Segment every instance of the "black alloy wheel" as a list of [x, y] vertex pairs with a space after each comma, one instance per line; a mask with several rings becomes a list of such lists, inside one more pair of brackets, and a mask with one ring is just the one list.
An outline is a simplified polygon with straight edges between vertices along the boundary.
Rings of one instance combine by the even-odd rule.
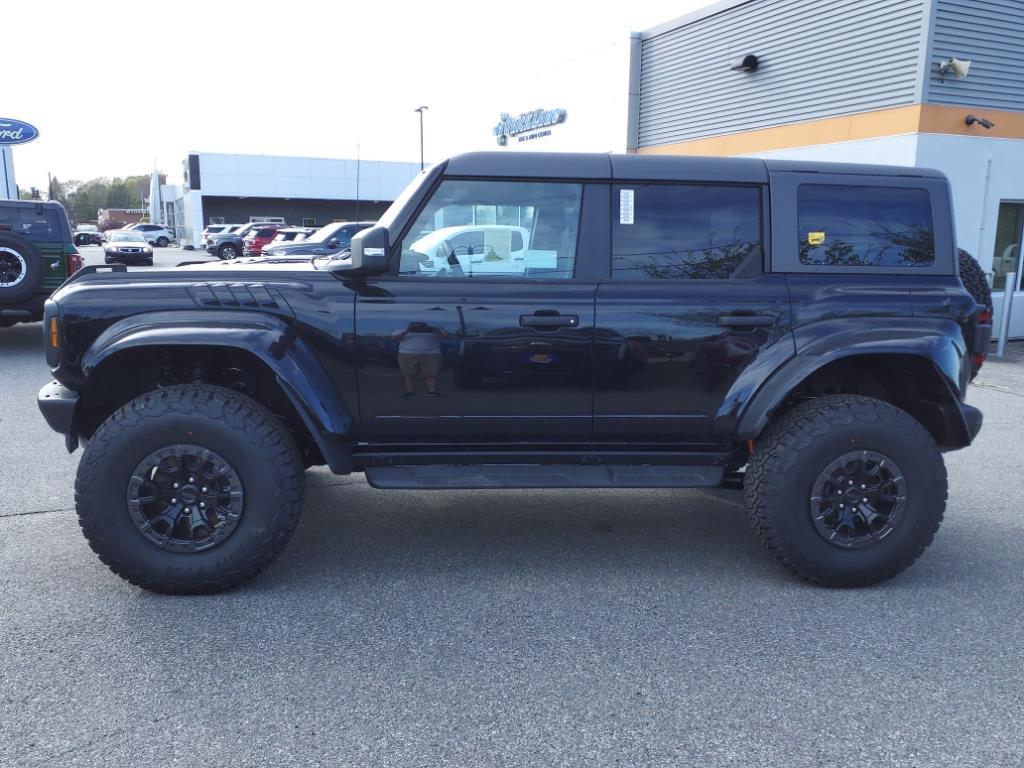
[[846, 549], [859, 549], [878, 544], [893, 532], [901, 519], [907, 503], [907, 485], [902, 472], [892, 459], [877, 451], [862, 450], [845, 453], [825, 467], [814, 482], [810, 500], [811, 516], [816, 530], [829, 544]]
[[24, 280], [27, 270], [27, 265], [23, 256], [15, 250], [5, 248], [0, 250], [0, 287], [13, 287], [19, 284]]
[[133, 521], [145, 538], [160, 548], [173, 552], [200, 552], [216, 546], [233, 534], [241, 518], [244, 502], [244, 491], [237, 472], [227, 461], [212, 451], [195, 445], [177, 444], [151, 453], [138, 464], [129, 481], [127, 497], [129, 513]]

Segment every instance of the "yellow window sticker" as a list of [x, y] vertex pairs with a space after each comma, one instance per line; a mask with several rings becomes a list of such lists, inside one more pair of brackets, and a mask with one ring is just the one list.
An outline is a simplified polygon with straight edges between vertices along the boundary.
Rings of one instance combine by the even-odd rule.
[[825, 240], [825, 232], [821, 231], [811, 231], [813, 232], [808, 232], [807, 239], [809, 245], [822, 245]]

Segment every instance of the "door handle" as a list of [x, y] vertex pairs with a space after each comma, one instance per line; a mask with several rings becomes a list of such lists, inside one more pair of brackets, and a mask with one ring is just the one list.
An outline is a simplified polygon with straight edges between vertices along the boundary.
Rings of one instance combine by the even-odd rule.
[[543, 314], [539, 312], [532, 315], [521, 315], [519, 320], [522, 327], [533, 328], [551, 328], [576, 327], [580, 324], [578, 315], [561, 315], [557, 313], [549, 313], [545, 310]]
[[769, 327], [774, 325], [776, 320], [774, 316], [770, 315], [741, 315], [736, 314], [732, 315], [723, 315], [718, 317], [718, 326], [734, 328], [746, 328]]

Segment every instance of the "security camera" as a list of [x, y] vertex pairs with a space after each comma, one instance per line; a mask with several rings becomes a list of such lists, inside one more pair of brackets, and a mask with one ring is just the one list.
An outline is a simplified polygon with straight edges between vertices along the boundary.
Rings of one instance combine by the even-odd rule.
[[758, 56], [751, 54], [746, 54], [735, 62], [730, 68], [733, 71], [738, 71], [753, 72], [757, 71], [760, 62]]
[[995, 124], [983, 117], [977, 117], [972, 114], [968, 114], [965, 119], [965, 125], [971, 126], [976, 123], [987, 129], [991, 129]]
[[952, 57], [951, 58], [940, 61], [938, 65], [938, 71], [940, 76], [940, 80], [944, 81], [945, 75], [950, 72], [959, 80], [965, 78], [968, 74], [971, 64], [971, 60], [963, 60]]

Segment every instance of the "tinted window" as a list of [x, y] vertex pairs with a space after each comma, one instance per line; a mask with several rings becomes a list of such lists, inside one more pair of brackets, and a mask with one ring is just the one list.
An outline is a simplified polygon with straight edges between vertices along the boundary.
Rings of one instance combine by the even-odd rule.
[[800, 262], [805, 265], [895, 267], [926, 267], [934, 264], [934, 234], [929, 196], [927, 190], [901, 187], [883, 187], [805, 184], [800, 186], [798, 192], [798, 221], [800, 244]]
[[433, 278], [456, 277], [520, 278], [526, 277], [570, 279], [574, 270], [582, 190], [578, 183], [448, 180], [439, 186], [401, 243], [400, 274]]
[[252, 234], [256, 237], [263, 238], [268, 238], [273, 236], [277, 231], [276, 229], [272, 228], [265, 228], [257, 230]]
[[0, 224], [9, 226], [11, 231], [35, 242], [58, 242], [62, 241], [61, 230], [57, 212], [34, 206], [0, 205]]
[[723, 279], [759, 273], [761, 264], [761, 215], [760, 192], [758, 188], [704, 185], [632, 184], [615, 186], [613, 229], [612, 276], [618, 279]]

